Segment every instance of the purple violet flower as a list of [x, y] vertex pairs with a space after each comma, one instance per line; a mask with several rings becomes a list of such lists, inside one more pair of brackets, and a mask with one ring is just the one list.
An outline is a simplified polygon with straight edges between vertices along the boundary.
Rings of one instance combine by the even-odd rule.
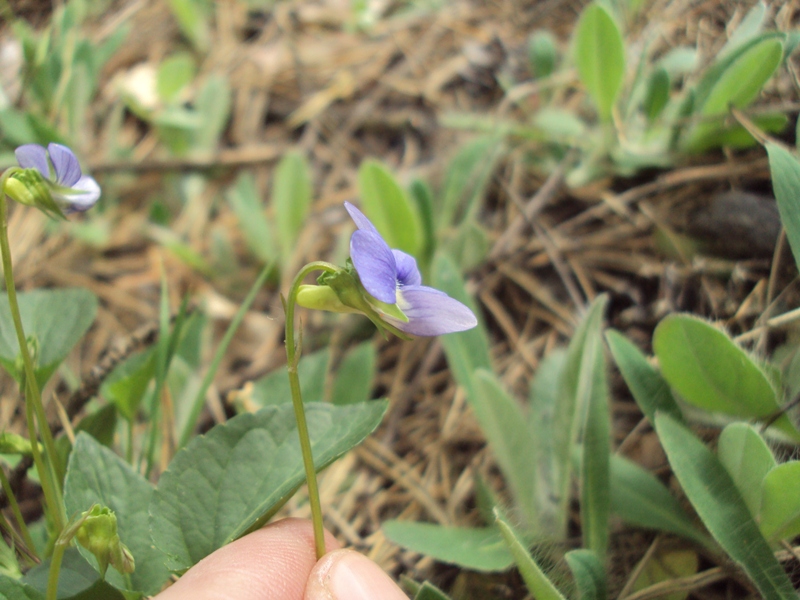
[[379, 302], [397, 306], [407, 318], [407, 322], [390, 315], [376, 307], [383, 320], [402, 332], [417, 336], [434, 336], [471, 329], [477, 325], [477, 318], [467, 306], [436, 289], [421, 285], [422, 279], [414, 257], [400, 250], [390, 248], [367, 217], [352, 204], [345, 202], [345, 207], [359, 229], [351, 236], [350, 249], [351, 259], [364, 289]]
[[18, 147], [15, 152], [19, 166], [25, 169], [36, 169], [45, 179], [48, 183], [48, 188], [53, 200], [60, 209], [66, 214], [85, 211], [92, 207], [100, 197], [101, 191], [99, 186], [93, 178], [82, 173], [78, 160], [73, 152], [67, 147], [61, 144], [51, 143], [46, 149], [38, 144], [28, 144]]

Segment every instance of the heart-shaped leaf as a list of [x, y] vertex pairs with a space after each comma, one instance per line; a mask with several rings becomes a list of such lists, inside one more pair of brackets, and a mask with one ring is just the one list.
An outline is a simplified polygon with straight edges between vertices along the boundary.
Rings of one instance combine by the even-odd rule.
[[[18, 294], [19, 309], [23, 327], [26, 336], [35, 340], [38, 354], [35, 358], [35, 375], [41, 389], [58, 366], [91, 325], [94, 320], [97, 309], [97, 299], [90, 291], [78, 288], [71, 289], [37, 290]], [[7, 296], [3, 293], [0, 297], [0, 363], [19, 383], [22, 373], [17, 369], [16, 358], [20, 354], [18, 342], [11, 315]]]
[[[169, 556], [168, 569], [184, 571], [212, 552], [266, 521], [301, 485], [305, 478], [293, 407], [290, 403], [266, 407], [256, 413], [242, 414], [192, 440], [175, 457], [167, 470], [162, 475], [150, 506], [150, 529], [155, 545]], [[379, 423], [387, 407], [387, 401], [376, 401], [340, 407], [326, 404], [308, 403], [305, 408], [316, 468], [321, 469], [362, 441]]]
[[16, 579], [4, 575], [0, 575], [0, 600], [44, 600], [45, 595], [32, 587]]
[[[67, 514], [76, 515], [87, 510], [96, 503], [107, 507], [116, 513], [119, 538], [129, 548], [135, 560], [135, 571], [130, 576], [130, 588], [116, 571], [108, 570], [108, 581], [120, 589], [130, 589], [150, 595], [157, 593], [170, 576], [164, 564], [166, 556], [152, 544], [148, 527], [148, 509], [154, 489], [150, 483], [132, 469], [127, 463], [86, 433], [79, 433], [70, 457], [64, 488], [64, 498]], [[94, 565], [94, 556], [81, 547], [82, 554]]]

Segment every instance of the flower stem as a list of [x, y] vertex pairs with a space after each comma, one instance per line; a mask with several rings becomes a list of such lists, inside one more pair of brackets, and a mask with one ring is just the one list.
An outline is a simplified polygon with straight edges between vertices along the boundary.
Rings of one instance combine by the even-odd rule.
[[69, 545], [69, 541], [65, 542], [59, 538], [54, 547], [49, 570], [46, 594], [46, 600], [56, 600], [57, 596], [59, 575], [64, 553]]
[[[54, 441], [45, 415], [40, 393], [20, 315], [13, 276], [12, 264], [9, 244], [5, 188], [5, 181], [18, 169], [12, 168], [5, 171], [0, 178], [0, 250], [9, 306], [19, 345], [24, 367], [24, 392], [29, 436], [32, 448], [33, 459], [39, 473], [46, 504], [47, 504], [57, 533], [64, 528], [65, 517], [55, 465], [57, 458]], [[36, 434], [36, 420], [45, 449], [48, 463], [43, 460]]]
[[285, 339], [288, 373], [299, 437], [309, 494], [309, 500], [312, 516], [316, 553], [318, 560], [326, 554], [324, 538], [324, 532], [320, 500], [310, 441], [301, 392], [298, 371], [299, 356], [298, 347], [295, 342], [294, 315], [296, 304], [296, 299], [300, 286], [307, 275], [315, 271], [337, 272], [337, 268], [329, 263], [319, 261], [306, 264], [298, 273], [292, 283], [285, 306], [286, 318], [286, 327]]

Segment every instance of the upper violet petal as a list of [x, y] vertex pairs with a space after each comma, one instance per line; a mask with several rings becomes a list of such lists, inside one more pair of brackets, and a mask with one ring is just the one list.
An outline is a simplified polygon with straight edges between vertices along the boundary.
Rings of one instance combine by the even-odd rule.
[[350, 245], [350, 255], [361, 282], [364, 287], [373, 297], [382, 302], [392, 304], [396, 303], [397, 273], [397, 268], [394, 255], [379, 233], [360, 229], [352, 234]]
[[371, 232], [380, 235], [378, 231], [372, 223], [359, 209], [349, 202], [344, 202], [344, 206], [357, 226], [359, 230]]
[[60, 199], [64, 205], [64, 211], [68, 213], [73, 212], [82, 212], [88, 210], [97, 202], [101, 194], [101, 188], [91, 176], [82, 176], [72, 187], [75, 192], [68, 195], [61, 196]]
[[391, 249], [397, 265], [397, 281], [402, 286], [420, 286], [422, 283], [422, 277], [418, 267], [416, 259], [412, 256], [398, 249]]
[[82, 173], [78, 160], [74, 153], [67, 147], [56, 143], [52, 143], [48, 145], [48, 152], [55, 171], [56, 181], [59, 185], [66, 187], [72, 187], [80, 180]]
[[15, 155], [19, 166], [26, 169], [33, 168], [37, 170], [46, 178], [50, 179], [50, 170], [47, 159], [45, 148], [37, 144], [26, 144], [18, 147], [15, 151]]
[[467, 306], [438, 290], [425, 286], [405, 287], [398, 292], [398, 306], [409, 319], [407, 323], [383, 315], [383, 318], [398, 329], [406, 333], [417, 336], [436, 336], [471, 329], [477, 325], [477, 318]]

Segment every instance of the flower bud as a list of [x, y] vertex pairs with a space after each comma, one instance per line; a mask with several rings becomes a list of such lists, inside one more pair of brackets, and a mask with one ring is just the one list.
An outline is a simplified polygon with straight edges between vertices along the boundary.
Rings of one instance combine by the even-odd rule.
[[81, 515], [80, 525], [75, 533], [75, 537], [80, 544], [94, 555], [97, 560], [101, 574], [105, 576], [109, 563], [122, 573], [132, 573], [135, 567], [134, 559], [127, 547], [121, 542], [117, 532], [117, 522], [115, 513], [106, 507], [96, 504]]
[[28, 438], [19, 435], [11, 432], [0, 433], [0, 454], [9, 454], [28, 455], [32, 454], [32, 446]]
[[40, 209], [47, 214], [59, 218], [65, 218], [63, 213], [53, 198], [51, 191], [51, 185], [37, 169], [33, 168], [16, 170], [6, 181], [3, 190], [8, 197], [22, 204]]

